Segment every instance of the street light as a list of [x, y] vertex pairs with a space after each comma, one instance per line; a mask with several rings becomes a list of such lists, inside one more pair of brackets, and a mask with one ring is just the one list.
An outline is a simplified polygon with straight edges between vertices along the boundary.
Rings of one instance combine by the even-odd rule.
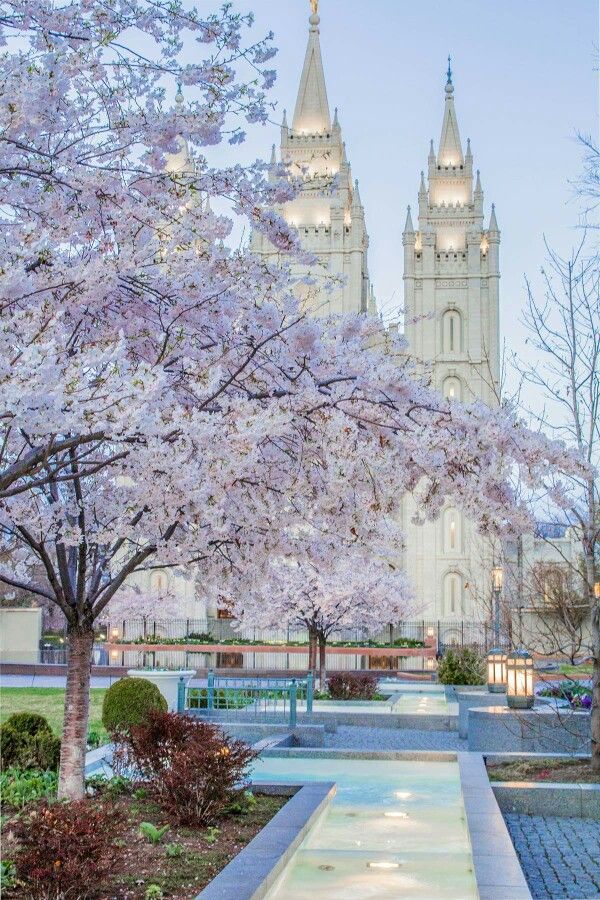
[[594, 596], [596, 600], [600, 600], [600, 581], [596, 581], [594, 585]]
[[497, 565], [492, 567], [492, 579], [494, 606], [494, 642], [497, 647], [500, 643], [500, 596], [503, 584], [503, 570], [501, 566]]
[[509, 708], [524, 709], [532, 708], [534, 704], [534, 666], [532, 656], [524, 649], [517, 649], [508, 654], [506, 666], [507, 678], [507, 701]]

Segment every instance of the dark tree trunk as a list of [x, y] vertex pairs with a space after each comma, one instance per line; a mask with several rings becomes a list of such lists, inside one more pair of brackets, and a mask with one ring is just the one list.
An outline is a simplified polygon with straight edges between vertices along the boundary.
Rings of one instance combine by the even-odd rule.
[[317, 634], [311, 629], [309, 629], [309, 652], [308, 669], [315, 677], [317, 666]]
[[326, 638], [320, 635], [318, 639], [319, 655], [319, 688], [322, 692], [326, 690]]
[[85, 777], [84, 773], [87, 742], [92, 654], [94, 635], [93, 629], [89, 626], [76, 626], [69, 629], [67, 638], [68, 658], [67, 679], [64, 720], [61, 749], [58, 792], [59, 799], [73, 800], [83, 798], [85, 791]]

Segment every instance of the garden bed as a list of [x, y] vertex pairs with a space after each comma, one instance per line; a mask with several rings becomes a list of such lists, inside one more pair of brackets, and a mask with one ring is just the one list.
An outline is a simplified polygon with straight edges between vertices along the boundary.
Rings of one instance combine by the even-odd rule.
[[[193, 828], [171, 824], [158, 843], [154, 843], [140, 832], [140, 823], [149, 823], [159, 828], [167, 822], [157, 803], [143, 797], [139, 791], [135, 795], [118, 797], [111, 802], [111, 831], [113, 838], [110, 872], [103, 882], [93, 886], [85, 896], [92, 898], [110, 897], [122, 900], [143, 900], [163, 897], [175, 900], [191, 900], [253, 839], [287, 801], [289, 797], [255, 794], [256, 804], [244, 814], [223, 816], [213, 828]], [[4, 859], [10, 858], [10, 832], [15, 812], [4, 824]], [[15, 886], [2, 891], [4, 896], [10, 899], [24, 896], [22, 887]]]
[[529, 760], [519, 760], [514, 762], [498, 764], [487, 763], [487, 769], [490, 782], [534, 782], [592, 784], [600, 784], [600, 774], [592, 772], [588, 761], [577, 758], [566, 758], [562, 759], [550, 758], [538, 758]]

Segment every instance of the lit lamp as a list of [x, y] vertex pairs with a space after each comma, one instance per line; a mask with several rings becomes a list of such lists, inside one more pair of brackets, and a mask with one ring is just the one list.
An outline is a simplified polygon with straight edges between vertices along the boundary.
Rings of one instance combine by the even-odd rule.
[[528, 709], [534, 706], [534, 666], [532, 657], [526, 650], [517, 649], [508, 654], [506, 662], [507, 692], [507, 702], [509, 707], [519, 709]]
[[111, 635], [114, 640], [119, 638], [119, 630], [116, 626], [111, 629]]
[[487, 668], [488, 674], [487, 681], [488, 691], [492, 693], [506, 693], [506, 673], [507, 655], [501, 648], [494, 648], [489, 651], [487, 658]]
[[600, 581], [596, 581], [594, 585], [594, 596], [596, 600], [600, 600]]

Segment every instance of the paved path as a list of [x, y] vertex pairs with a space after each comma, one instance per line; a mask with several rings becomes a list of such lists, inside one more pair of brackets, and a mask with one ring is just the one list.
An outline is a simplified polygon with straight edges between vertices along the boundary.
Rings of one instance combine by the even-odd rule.
[[336, 733], [325, 733], [324, 740], [324, 747], [344, 749], [387, 750], [467, 750], [466, 742], [460, 739], [457, 732], [448, 732], [406, 729], [399, 729], [352, 726], [338, 726]]
[[506, 814], [505, 819], [533, 897], [548, 900], [593, 900], [600, 897], [600, 821], [578, 818]]

